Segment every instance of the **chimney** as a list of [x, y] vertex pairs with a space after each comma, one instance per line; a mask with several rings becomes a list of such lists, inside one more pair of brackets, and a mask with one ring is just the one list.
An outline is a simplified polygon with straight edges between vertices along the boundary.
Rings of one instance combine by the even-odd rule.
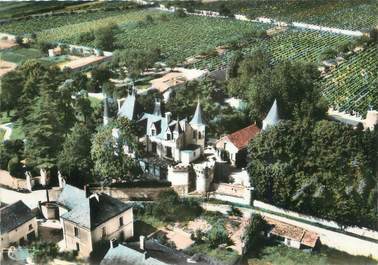
[[88, 198], [90, 195], [90, 193], [88, 185], [84, 185], [84, 190], [86, 198]]
[[46, 192], [46, 198], [47, 202], [50, 202], [49, 194], [47, 186], [45, 190]]
[[111, 241], [110, 239], [110, 248], [116, 248], [118, 245], [118, 241], [116, 239], [112, 239]]
[[172, 113], [170, 112], [165, 112], [165, 117], [167, 124], [169, 124], [171, 120]]
[[140, 248], [141, 250], [145, 250], [145, 236], [141, 235], [140, 238]]
[[159, 98], [155, 98], [155, 102], [153, 114], [156, 115], [161, 116], [161, 103]]

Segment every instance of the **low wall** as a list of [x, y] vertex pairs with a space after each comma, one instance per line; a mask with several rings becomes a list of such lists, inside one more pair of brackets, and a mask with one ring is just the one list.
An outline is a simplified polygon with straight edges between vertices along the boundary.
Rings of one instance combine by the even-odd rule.
[[152, 200], [156, 199], [159, 193], [163, 191], [165, 191], [171, 189], [170, 187], [152, 187], [148, 188], [144, 187], [119, 188], [103, 187], [105, 188], [97, 187], [92, 187], [89, 189], [93, 192], [102, 192], [112, 197], [123, 201], [138, 200], [138, 199], [143, 200], [151, 199]]
[[28, 187], [25, 179], [21, 179], [12, 177], [9, 173], [9, 172], [4, 170], [0, 170], [0, 185], [1, 185], [12, 188], [13, 189], [28, 189]]

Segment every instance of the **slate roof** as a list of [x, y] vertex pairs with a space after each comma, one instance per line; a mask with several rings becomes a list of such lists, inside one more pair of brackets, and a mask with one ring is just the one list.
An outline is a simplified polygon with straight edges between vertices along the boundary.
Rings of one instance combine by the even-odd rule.
[[249, 142], [262, 130], [255, 125], [257, 124], [253, 124], [249, 126], [240, 130], [225, 136], [218, 141], [222, 141], [226, 140], [230, 141], [238, 150], [241, 150], [247, 147]]
[[20, 200], [12, 204], [0, 208], [0, 213], [1, 218], [0, 227], [0, 234], [4, 234], [9, 232], [13, 230], [23, 224], [34, 218], [35, 216], [32, 212], [30, 208], [27, 206]]
[[133, 91], [132, 93], [128, 95], [118, 112], [118, 116], [128, 118], [129, 120], [133, 120], [137, 119], [137, 117], [141, 112], [142, 108], [141, 107], [137, 102], [135, 92]]
[[190, 124], [200, 124], [205, 125], [205, 123], [203, 117], [202, 110], [200, 104], [200, 102], [198, 101], [194, 116], [193, 117], [191, 121], [190, 120]]
[[61, 205], [70, 210], [79, 205], [85, 202], [86, 198], [85, 191], [73, 186], [66, 184], [64, 187], [57, 200], [57, 203]]
[[276, 125], [279, 121], [279, 116], [278, 111], [277, 102], [278, 101], [274, 100], [273, 104], [268, 113], [266, 117], [263, 121], [263, 130], [267, 129], [268, 127]]
[[[70, 199], [65, 196], [71, 191], [77, 192], [76, 188], [66, 184], [62, 192], [66, 201], [72, 208], [61, 216], [62, 218], [77, 224], [82, 227], [92, 230], [113, 217], [118, 215], [131, 208], [131, 206], [109, 196], [103, 193], [97, 194], [93, 194], [87, 198], [85, 196], [85, 192], [79, 189], [77, 190], [81, 191], [80, 195], [73, 193], [74, 196]], [[75, 195], [77, 199], [77, 203], [73, 202]], [[81, 197], [84, 195], [84, 198]]]
[[[106, 254], [100, 265], [165, 265], [170, 264], [181, 265], [185, 265], [194, 264], [187, 261], [190, 257], [180, 252], [160, 244], [154, 240], [145, 240], [145, 250], [141, 250], [139, 247], [139, 242], [128, 243], [127, 246], [119, 244], [118, 247], [110, 248]], [[208, 264], [202, 261], [199, 261], [195, 264], [200, 265]]]

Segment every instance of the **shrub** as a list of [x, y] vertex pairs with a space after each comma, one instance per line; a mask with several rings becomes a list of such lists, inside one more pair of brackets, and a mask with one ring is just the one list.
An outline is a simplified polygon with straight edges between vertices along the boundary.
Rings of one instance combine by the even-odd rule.
[[242, 217], [243, 215], [239, 208], [235, 207], [232, 205], [230, 209], [227, 213], [231, 216]]
[[207, 239], [211, 248], [215, 248], [222, 244], [227, 244], [227, 246], [230, 242], [230, 239], [228, 235], [227, 231], [224, 226], [220, 223], [215, 224], [217, 225], [213, 225], [213, 226], [210, 230], [207, 235]]
[[269, 230], [269, 226], [265, 220], [261, 217], [262, 216], [257, 214], [251, 216], [251, 221], [250, 223], [247, 227], [244, 234], [243, 238], [245, 242], [246, 251], [252, 251], [257, 252], [261, 249], [264, 244], [265, 238], [264, 233], [268, 231]]
[[23, 167], [18, 158], [19, 157], [13, 157], [13, 158], [9, 160], [8, 165], [8, 170], [11, 176], [18, 178], [22, 178], [24, 175], [24, 171]]
[[45, 242], [35, 242], [31, 247], [31, 254], [33, 262], [37, 264], [46, 264], [50, 261], [57, 257], [59, 249], [57, 245], [55, 243]]

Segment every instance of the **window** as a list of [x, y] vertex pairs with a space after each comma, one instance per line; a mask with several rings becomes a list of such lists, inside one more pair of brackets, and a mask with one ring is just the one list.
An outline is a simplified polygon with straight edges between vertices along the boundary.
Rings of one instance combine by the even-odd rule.
[[167, 140], [171, 140], [171, 136], [168, 132], [167, 136]]
[[29, 231], [33, 229], [33, 225], [31, 224], [29, 224]]
[[193, 131], [193, 139], [197, 138], [196, 137], [196, 131]]
[[123, 219], [123, 217], [120, 217], [119, 220], [119, 224], [121, 228], [124, 224]]
[[106, 236], [106, 227], [103, 227], [102, 230], [102, 238], [105, 238]]
[[154, 129], [151, 130], [151, 135], [154, 136], [156, 135], [156, 130]]
[[170, 147], [166, 147], [166, 155], [168, 158], [172, 158], [172, 148]]
[[152, 153], [157, 153], [157, 145], [154, 141], [152, 144]]
[[201, 132], [198, 132], [198, 139], [201, 139], [202, 135], [201, 137]]
[[80, 246], [79, 243], [76, 243], [76, 249], [79, 253], [80, 250]]
[[74, 227], [74, 233], [75, 237], [79, 238], [79, 229], [76, 227]]

